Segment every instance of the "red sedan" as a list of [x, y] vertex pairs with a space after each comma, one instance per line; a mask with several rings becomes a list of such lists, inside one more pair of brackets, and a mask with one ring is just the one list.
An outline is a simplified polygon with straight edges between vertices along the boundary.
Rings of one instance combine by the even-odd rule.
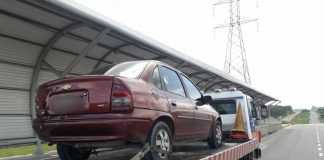
[[[208, 104], [212, 97], [203, 97], [201, 93], [190, 79], [184, 74], [168, 65], [158, 61], [131, 61], [111, 66], [102, 73], [99, 74], [103, 69], [94, 72], [95, 75], [80, 76], [64, 78], [45, 83], [39, 87], [36, 100], [37, 119], [33, 120], [33, 127], [40, 139], [56, 144], [58, 153], [62, 160], [81, 159], [88, 159], [93, 150], [97, 148], [116, 146], [129, 143], [148, 143], [160, 149], [172, 152], [172, 142], [200, 140], [206, 140], [211, 148], [217, 148], [222, 144], [221, 121], [219, 114]], [[146, 159], [168, 159], [168, 155], [151, 151], [146, 155]]]

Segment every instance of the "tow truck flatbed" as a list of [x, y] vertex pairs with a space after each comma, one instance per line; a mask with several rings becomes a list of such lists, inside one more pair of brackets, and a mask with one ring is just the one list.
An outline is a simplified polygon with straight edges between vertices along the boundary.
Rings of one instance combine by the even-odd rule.
[[[195, 160], [199, 159], [206, 160], [229, 160], [238, 159], [238, 157], [241, 157], [254, 150], [254, 148], [260, 143], [255, 139], [244, 143], [229, 143], [223, 142], [223, 144], [220, 148], [216, 149], [210, 149], [206, 143], [207, 142], [194, 142], [178, 143], [174, 145], [173, 152], [170, 158], [172, 160]], [[141, 147], [133, 147], [131, 148], [127, 148], [115, 150], [115, 149], [99, 151], [98, 156], [92, 155], [90, 160], [105, 160], [109, 159], [114, 160], [129, 160], [140, 151]], [[59, 160], [59, 158], [53, 156], [53, 158], [44, 158], [47, 160]]]

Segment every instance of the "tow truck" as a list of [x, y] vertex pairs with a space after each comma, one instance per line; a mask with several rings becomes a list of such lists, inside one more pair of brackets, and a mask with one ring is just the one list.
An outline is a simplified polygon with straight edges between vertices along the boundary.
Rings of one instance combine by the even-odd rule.
[[236, 90], [236, 88], [230, 88], [226, 90], [222, 90], [218, 89], [213, 92], [206, 93], [205, 95], [208, 95], [212, 97], [212, 104], [213, 108], [219, 112], [221, 116], [222, 122], [223, 141], [225, 142], [225, 145], [233, 146], [225, 150], [209, 156], [203, 159], [231, 160], [234, 159], [250, 160], [254, 159], [259, 159], [261, 156], [260, 141], [261, 143], [261, 132], [257, 129], [259, 117], [266, 118], [268, 114], [266, 105], [259, 106], [261, 107], [261, 113], [259, 114], [256, 106], [252, 98], [240, 91]]
[[[252, 160], [261, 158], [261, 151], [260, 147], [261, 137], [261, 132], [257, 129], [260, 118], [266, 118], [268, 115], [268, 110], [265, 105], [257, 106], [254, 102], [253, 98], [234, 88], [223, 90], [218, 89], [204, 94], [206, 96], [211, 96], [212, 100], [211, 104], [215, 110], [217, 110], [221, 116], [222, 122], [223, 141], [221, 149], [208, 149], [205, 143], [191, 142], [183, 144], [175, 144], [174, 151], [170, 157], [173, 160], [184, 159], [191, 160], [195, 159], [210, 160]], [[157, 152], [164, 152], [148, 146], [145, 146], [137, 155], [132, 158], [132, 160], [140, 160], [149, 150], [153, 150]]]

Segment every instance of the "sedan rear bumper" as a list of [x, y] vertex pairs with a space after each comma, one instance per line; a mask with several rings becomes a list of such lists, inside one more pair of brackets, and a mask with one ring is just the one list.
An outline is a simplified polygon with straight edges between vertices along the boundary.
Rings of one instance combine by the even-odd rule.
[[114, 141], [119, 140], [123, 141], [140, 142], [145, 142], [151, 126], [153, 122], [148, 119], [139, 118], [121, 117], [117, 115], [113, 115], [109, 116], [105, 115], [110, 118], [101, 119], [96, 118], [88, 119], [83, 119], [79, 118], [74, 120], [73, 119], [59, 120], [37, 120], [37, 119], [33, 121], [33, 128], [37, 133], [40, 139], [51, 142], [76, 142], [99, 141]]

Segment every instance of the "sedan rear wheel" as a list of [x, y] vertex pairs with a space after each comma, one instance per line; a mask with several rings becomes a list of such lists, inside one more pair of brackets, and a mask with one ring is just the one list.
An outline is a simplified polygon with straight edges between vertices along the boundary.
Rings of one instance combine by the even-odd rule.
[[70, 146], [63, 144], [59, 143], [58, 145], [57, 143], [57, 151], [59, 156], [61, 160], [86, 160], [90, 157], [91, 153], [91, 150], [86, 148], [76, 148], [72, 146]]
[[[150, 145], [162, 150], [170, 152], [172, 151], [172, 139], [171, 132], [169, 126], [165, 123], [161, 121], [159, 122], [157, 122], [154, 126], [149, 137], [148, 141]], [[145, 160], [165, 160], [169, 159], [168, 154], [161, 153], [154, 151], [151, 150], [145, 157]]]

